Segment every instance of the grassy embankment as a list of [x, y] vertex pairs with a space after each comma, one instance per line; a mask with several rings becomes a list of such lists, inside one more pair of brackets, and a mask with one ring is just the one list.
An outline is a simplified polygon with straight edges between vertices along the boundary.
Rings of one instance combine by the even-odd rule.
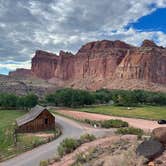
[[[26, 113], [25, 111], [9, 110], [0, 110], [0, 162], [9, 158], [16, 156], [16, 155], [28, 150], [29, 150], [41, 144], [48, 142], [50, 138], [42, 137], [39, 136], [34, 134], [18, 134], [17, 137], [17, 143], [15, 144], [14, 130], [15, 128], [15, 119], [25, 114]], [[55, 131], [47, 131], [43, 133], [45, 133], [49, 134], [52, 133], [54, 137], [55, 133], [56, 135]]]
[[91, 107], [75, 109], [78, 111], [94, 113], [109, 115], [114, 116], [128, 117], [133, 118], [138, 118], [154, 120], [162, 119], [166, 119], [166, 106], [145, 106], [135, 107], [131, 107], [131, 109], [126, 108], [128, 107], [111, 106], [98, 106], [94, 107]]

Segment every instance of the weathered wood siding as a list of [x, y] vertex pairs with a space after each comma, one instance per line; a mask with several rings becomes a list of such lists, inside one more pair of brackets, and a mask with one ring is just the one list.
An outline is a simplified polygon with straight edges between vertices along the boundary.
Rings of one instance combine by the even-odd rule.
[[33, 132], [45, 130], [52, 129], [56, 128], [55, 127], [55, 118], [49, 111], [45, 110], [37, 117], [37, 118], [19, 127], [18, 127], [17, 131], [20, 132]]

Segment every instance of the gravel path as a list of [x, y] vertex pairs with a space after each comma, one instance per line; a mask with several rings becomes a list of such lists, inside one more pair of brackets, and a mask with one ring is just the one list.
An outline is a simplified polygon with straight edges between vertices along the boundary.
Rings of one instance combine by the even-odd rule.
[[155, 128], [163, 126], [164, 127], [166, 127], [166, 125], [159, 125], [157, 122], [157, 121], [148, 120], [132, 118], [128, 118], [112, 116], [99, 114], [83, 112], [68, 110], [58, 110], [59, 113], [62, 114], [72, 117], [75, 117], [73, 118], [84, 120], [82, 119], [98, 120], [103, 120], [114, 119], [118, 119], [128, 122], [130, 126], [131, 126], [135, 127], [140, 128], [146, 131], [151, 131]]

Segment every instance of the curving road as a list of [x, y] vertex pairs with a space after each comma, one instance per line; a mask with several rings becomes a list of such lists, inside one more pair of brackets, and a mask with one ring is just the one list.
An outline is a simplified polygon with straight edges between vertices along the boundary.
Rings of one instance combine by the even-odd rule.
[[85, 133], [90, 133], [95, 135], [98, 137], [106, 135], [114, 134], [112, 129], [96, 129], [88, 127], [86, 125], [78, 123], [72, 120], [56, 115], [56, 123], [60, 124], [61, 125], [63, 129], [63, 133], [60, 137], [53, 141], [49, 143], [36, 148], [35, 149], [24, 153], [16, 157], [1, 163], [0, 162], [0, 166], [39, 166], [39, 164], [41, 160], [45, 160], [54, 156], [57, 150], [57, 148], [59, 144], [64, 138], [69, 137], [74, 137], [78, 138], [81, 135]]

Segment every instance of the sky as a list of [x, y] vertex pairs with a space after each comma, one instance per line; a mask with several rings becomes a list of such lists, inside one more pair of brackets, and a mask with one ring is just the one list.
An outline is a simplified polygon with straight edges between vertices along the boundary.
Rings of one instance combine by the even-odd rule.
[[132, 45], [139, 46], [144, 39], [154, 40], [159, 45], [166, 46], [166, 0], [0, 0], [0, 74], [7, 74], [8, 72], [17, 68], [30, 68], [31, 64], [31, 58], [35, 55], [35, 50], [39, 49], [59, 54], [57, 53], [61, 50], [68, 51], [75, 53], [81, 46], [87, 42], [106, 39], [111, 40], [122, 40]]

